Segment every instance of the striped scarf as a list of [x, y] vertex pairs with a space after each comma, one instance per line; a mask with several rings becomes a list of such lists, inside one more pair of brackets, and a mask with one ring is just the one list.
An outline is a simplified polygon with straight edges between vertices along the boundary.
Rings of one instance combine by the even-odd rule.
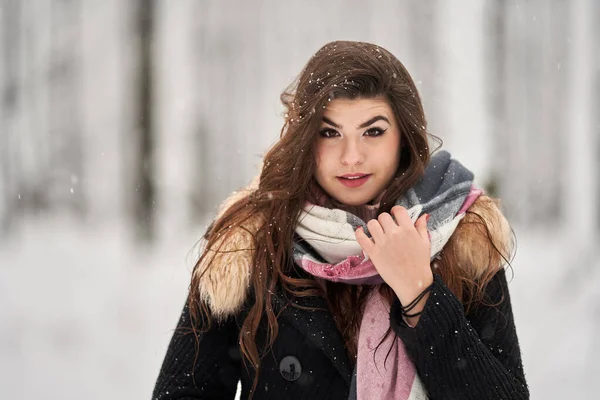
[[[297, 236], [293, 246], [293, 255], [296, 264], [316, 278], [354, 285], [378, 285], [384, 282], [371, 261], [358, 244], [354, 232], [360, 226], [368, 233], [366, 222], [350, 212], [335, 208], [329, 208], [307, 203], [302, 211], [295, 231]], [[427, 399], [426, 391], [421, 382], [401, 340], [390, 334], [381, 342], [389, 327], [389, 305], [385, 303], [376, 287], [369, 295], [365, 307], [359, 332], [357, 361], [350, 398], [361, 400], [369, 398], [391, 398], [404, 400]], [[421, 180], [395, 203], [406, 208], [414, 223], [422, 213], [429, 213], [428, 229], [431, 240], [431, 260], [436, 257], [448, 241], [468, 208], [483, 191], [473, 188], [473, 174], [443, 150], [433, 155]], [[380, 342], [383, 349], [392, 348], [391, 353], [397, 356], [386, 358], [386, 351], [374, 351]]]

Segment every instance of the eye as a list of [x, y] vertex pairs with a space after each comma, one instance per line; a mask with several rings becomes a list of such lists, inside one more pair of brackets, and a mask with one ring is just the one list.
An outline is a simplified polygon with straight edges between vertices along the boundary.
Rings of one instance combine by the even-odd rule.
[[364, 134], [370, 137], [376, 137], [381, 135], [388, 129], [384, 129], [386, 130], [376, 127], [370, 129]]
[[332, 138], [336, 136], [340, 136], [338, 132], [334, 130], [329, 128], [324, 128], [326, 129], [322, 129], [319, 133], [321, 137], [326, 138]]

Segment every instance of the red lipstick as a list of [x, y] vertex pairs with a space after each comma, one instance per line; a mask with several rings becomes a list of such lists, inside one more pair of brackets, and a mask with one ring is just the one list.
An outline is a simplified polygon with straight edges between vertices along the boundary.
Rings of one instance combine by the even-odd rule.
[[336, 177], [340, 182], [347, 187], [358, 187], [363, 185], [370, 178], [371, 174], [359, 173], [355, 173], [351, 174], [347, 174]]

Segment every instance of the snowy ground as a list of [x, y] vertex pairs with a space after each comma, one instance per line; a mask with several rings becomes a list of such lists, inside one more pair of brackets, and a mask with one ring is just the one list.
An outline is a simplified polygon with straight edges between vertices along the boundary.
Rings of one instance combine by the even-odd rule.
[[[196, 238], [189, 237], [142, 251], [130, 245], [124, 230], [111, 227], [83, 231], [62, 221], [59, 223], [29, 224], [20, 233], [21, 239], [0, 241], [0, 397], [14, 399], [149, 399], [167, 345], [184, 299], [193, 257], [190, 251]], [[592, 399], [597, 391], [594, 380], [600, 368], [600, 275], [592, 253], [566, 251], [568, 239], [548, 233], [522, 233], [518, 228], [519, 250], [513, 264], [515, 275], [510, 285], [527, 376], [534, 399]], [[582, 271], [576, 275], [569, 271]]]

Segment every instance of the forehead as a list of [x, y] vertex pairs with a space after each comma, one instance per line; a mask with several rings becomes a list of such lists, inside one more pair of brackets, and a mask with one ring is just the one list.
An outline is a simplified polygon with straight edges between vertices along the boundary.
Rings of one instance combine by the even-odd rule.
[[359, 124], [372, 117], [378, 115], [382, 115], [387, 117], [392, 122], [393, 113], [387, 101], [383, 98], [377, 98], [338, 99], [330, 101], [324, 111], [323, 116], [341, 125], [350, 124]]

